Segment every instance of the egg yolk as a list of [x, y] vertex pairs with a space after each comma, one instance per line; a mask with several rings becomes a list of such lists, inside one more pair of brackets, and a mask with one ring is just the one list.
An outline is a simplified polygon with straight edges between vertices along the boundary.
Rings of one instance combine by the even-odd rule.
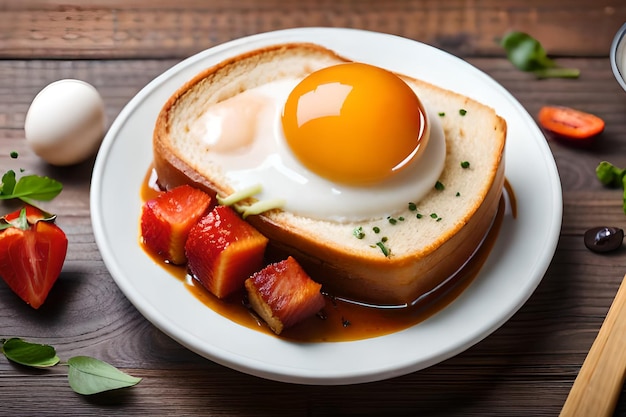
[[313, 172], [331, 181], [352, 185], [361, 185], [377, 183], [400, 171], [413, 160], [419, 151], [425, 126], [424, 111], [418, 98], [412, 89], [396, 75], [386, 70], [364, 63], [346, 63], [325, 68], [312, 73], [302, 80], [292, 91], [286, 101], [282, 115], [283, 130], [288, 145], [299, 161]]

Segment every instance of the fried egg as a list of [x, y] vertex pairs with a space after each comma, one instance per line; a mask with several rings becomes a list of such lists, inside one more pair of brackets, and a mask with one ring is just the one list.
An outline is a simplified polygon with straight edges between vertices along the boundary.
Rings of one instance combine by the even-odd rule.
[[417, 202], [432, 190], [443, 169], [446, 152], [443, 130], [435, 115], [421, 103], [412, 87], [398, 76], [384, 69], [361, 63], [342, 63], [315, 71], [301, 79], [284, 78], [249, 89], [213, 105], [190, 126], [191, 133], [199, 137], [210, 150], [211, 162], [218, 166], [236, 191], [260, 185], [256, 199], [279, 201], [282, 209], [308, 218], [338, 221], [355, 221], [381, 218], [405, 208], [409, 202]]

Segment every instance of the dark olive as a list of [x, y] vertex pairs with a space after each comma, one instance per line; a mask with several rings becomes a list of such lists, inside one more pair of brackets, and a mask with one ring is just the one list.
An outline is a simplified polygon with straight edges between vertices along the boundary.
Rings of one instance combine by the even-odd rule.
[[607, 252], [615, 250], [621, 246], [624, 236], [623, 230], [621, 228], [601, 226], [592, 228], [586, 231], [584, 235], [584, 244], [590, 251], [601, 253]]

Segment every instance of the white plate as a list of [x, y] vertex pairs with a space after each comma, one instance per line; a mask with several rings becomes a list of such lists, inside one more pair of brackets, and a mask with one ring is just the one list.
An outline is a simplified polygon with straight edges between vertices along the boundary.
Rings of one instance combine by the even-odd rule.
[[[274, 380], [307, 384], [348, 384], [385, 379], [422, 369], [458, 354], [481, 340], [505, 323], [526, 301], [540, 282], [554, 254], [561, 226], [562, 202], [560, 183], [554, 160], [541, 132], [526, 111], [506, 90], [487, 75], [460, 59], [432, 47], [410, 40], [385, 34], [347, 29], [325, 28], [303, 28], [266, 33], [236, 40], [207, 50], [185, 60], [155, 79], [134, 97], [116, 119], [103, 142], [95, 164], [91, 192], [91, 208], [94, 234], [104, 262], [121, 290], [143, 315], [161, 330], [188, 348], [213, 361], [243, 372]], [[289, 41], [308, 41], [324, 45], [351, 59], [363, 61], [423, 79], [474, 98], [493, 107], [508, 123], [508, 141], [506, 147], [506, 175], [517, 196], [518, 217], [505, 216], [495, 247], [477, 278], [451, 305], [425, 321], [406, 330], [381, 337], [351, 342], [305, 344], [289, 342], [238, 325], [214, 312], [195, 298], [183, 284], [154, 263], [138, 245], [138, 221], [140, 214], [140, 187], [152, 159], [151, 136], [156, 117], [166, 99], [187, 80], [204, 68], [247, 50]]]

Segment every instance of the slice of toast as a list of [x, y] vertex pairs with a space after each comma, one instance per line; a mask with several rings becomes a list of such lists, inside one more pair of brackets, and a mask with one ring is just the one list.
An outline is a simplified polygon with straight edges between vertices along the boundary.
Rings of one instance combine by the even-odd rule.
[[[324, 291], [336, 296], [379, 305], [399, 305], [408, 304], [434, 288], [453, 274], [472, 256], [489, 230], [498, 208], [504, 182], [504, 154], [506, 123], [494, 110], [472, 99], [419, 80], [401, 76], [415, 91], [426, 108], [436, 115], [444, 131], [447, 152], [445, 165], [439, 181], [443, 188], [434, 189], [418, 202], [407, 196], [407, 205], [399, 208], [393, 219], [384, 218], [344, 223], [313, 219], [275, 209], [246, 219], [269, 239], [272, 250], [296, 258], [315, 280], [323, 284]], [[200, 116], [210, 106], [246, 90], [286, 77], [303, 77], [319, 68], [348, 61], [333, 52], [317, 45], [297, 43], [273, 46], [240, 55], [204, 71], [182, 86], [165, 104], [157, 119], [153, 137], [154, 165], [159, 183], [165, 190], [181, 184], [194, 185], [214, 195], [228, 196], [234, 190], [219, 169], [206, 162], [207, 147], [186, 128], [191, 120]], [[360, 238], [355, 238], [355, 229], [361, 231]]]

